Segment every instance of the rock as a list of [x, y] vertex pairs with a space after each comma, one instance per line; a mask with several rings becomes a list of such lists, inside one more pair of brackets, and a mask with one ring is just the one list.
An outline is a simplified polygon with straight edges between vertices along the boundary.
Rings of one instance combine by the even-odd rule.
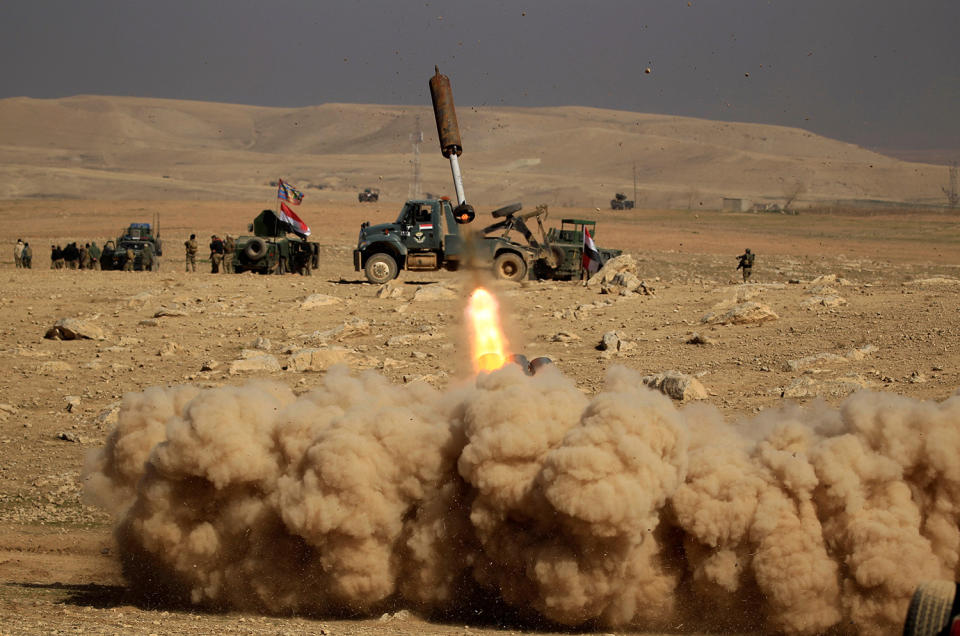
[[821, 353], [794, 360], [789, 360], [784, 365], [784, 370], [789, 371], [796, 371], [820, 364], [830, 364], [835, 363], [844, 362], [848, 359], [838, 355], [830, 353]]
[[715, 340], [713, 339], [695, 332], [685, 341], [687, 344], [702, 345], [708, 345], [715, 344]]
[[3, 403], [4, 404], [0, 404], [0, 415], [8, 416], [16, 414], [18, 411], [18, 409], [12, 405]]
[[839, 293], [835, 288], [828, 284], [821, 284], [813, 287], [806, 291], [807, 294], [815, 296], [823, 296], [838, 295]]
[[66, 431], [62, 431], [56, 434], [56, 439], [57, 439], [74, 443], [78, 443], [81, 441], [79, 436], [72, 432]]
[[811, 284], [815, 285], [827, 283], [833, 283], [837, 281], [837, 276], [834, 274], [830, 274], [828, 275], [822, 275], [815, 278], [811, 281], [810, 280]]
[[915, 384], [923, 383], [927, 382], [927, 377], [918, 371], [914, 371], [907, 379], [908, 382]]
[[868, 386], [865, 382], [858, 378], [850, 378], [826, 380], [816, 380], [808, 376], [803, 376], [794, 380], [782, 391], [781, 396], [785, 398], [837, 397], [842, 397]]
[[872, 344], [868, 344], [853, 350], [844, 355], [848, 360], [855, 361], [861, 361], [869, 355], [878, 351], [878, 347]]
[[611, 283], [617, 275], [625, 272], [629, 272], [633, 274], [637, 273], [637, 267], [632, 255], [627, 254], [623, 254], [607, 261], [602, 268], [589, 278], [586, 284], [591, 287], [598, 287], [605, 283]]
[[736, 305], [725, 312], [711, 312], [701, 317], [701, 322], [707, 324], [760, 324], [767, 321], [779, 319], [778, 315], [767, 306], [757, 302], [750, 301]]
[[131, 307], [142, 307], [146, 302], [152, 298], [153, 294], [147, 291], [143, 291], [128, 299], [127, 304]]
[[298, 308], [303, 309], [312, 309], [321, 307], [341, 304], [343, 301], [337, 297], [324, 294], [312, 294], [302, 301]]
[[403, 297], [403, 289], [394, 281], [390, 281], [379, 287], [376, 293], [376, 297], [381, 298], [395, 299]]
[[272, 344], [270, 340], [262, 336], [258, 336], [253, 342], [250, 346], [254, 349], [260, 350], [267, 351], [271, 350]]
[[624, 338], [620, 332], [614, 331], [610, 331], [603, 334], [601, 341], [597, 347], [598, 350], [603, 351], [608, 351], [617, 352], [621, 350]]
[[412, 301], [417, 302], [426, 302], [453, 299], [458, 295], [451, 289], [442, 284], [437, 283], [421, 286], [417, 289], [413, 296]]
[[354, 317], [335, 328], [323, 331], [315, 331], [307, 337], [323, 342], [330, 340], [334, 340], [341, 341], [348, 338], [371, 335], [371, 326], [368, 320], [358, 317]]
[[121, 347], [126, 347], [139, 345], [143, 343], [143, 339], [127, 336], [121, 336], [117, 344]]
[[848, 302], [843, 298], [839, 296], [815, 296], [805, 300], [801, 304], [804, 306], [811, 306], [818, 305], [828, 307], [835, 307], [844, 305]]
[[154, 313], [154, 318], [169, 317], [184, 317], [188, 315], [188, 312], [182, 309], [175, 307], [161, 307], [158, 311]]
[[694, 377], [675, 371], [671, 370], [641, 378], [642, 382], [649, 387], [656, 390], [678, 401], [685, 401], [705, 399], [709, 396], [702, 383]]
[[145, 326], [150, 326], [152, 327], [159, 326], [159, 321], [152, 319], [146, 319], [139, 321], [138, 325]]
[[240, 359], [231, 363], [228, 371], [230, 375], [236, 375], [241, 373], [262, 372], [266, 372], [271, 373], [280, 371], [281, 367], [276, 357], [272, 355], [259, 352], [258, 355]]
[[212, 371], [216, 369], [220, 366], [219, 362], [215, 360], [206, 360], [201, 365], [201, 371]]
[[71, 365], [62, 361], [45, 361], [40, 364], [38, 368], [38, 372], [45, 375], [66, 373], [73, 370]]
[[930, 277], [932, 278], [917, 279], [903, 283], [903, 285], [929, 286], [940, 285], [960, 285], [960, 279], [948, 277]]
[[114, 426], [118, 421], [120, 406], [120, 402], [115, 402], [100, 412], [94, 420], [98, 428], [105, 428]]
[[65, 396], [66, 406], [66, 410], [69, 412], [76, 412], [79, 408], [81, 404], [81, 398], [78, 396], [69, 395]]
[[174, 341], [165, 341], [157, 353], [157, 355], [161, 357], [170, 357], [178, 355], [179, 353], [183, 351], [183, 347]]
[[565, 331], [560, 331], [553, 335], [550, 340], [554, 342], [571, 342], [579, 340], [579, 336], [574, 333]]
[[296, 351], [289, 356], [288, 369], [299, 372], [310, 372], [324, 371], [336, 364], [348, 364], [357, 361], [358, 354], [350, 349], [339, 347], [331, 348], [312, 348]]
[[59, 320], [46, 332], [45, 337], [49, 339], [66, 340], [82, 339], [105, 340], [106, 336], [103, 330], [98, 326], [89, 321], [75, 318], [64, 318]]

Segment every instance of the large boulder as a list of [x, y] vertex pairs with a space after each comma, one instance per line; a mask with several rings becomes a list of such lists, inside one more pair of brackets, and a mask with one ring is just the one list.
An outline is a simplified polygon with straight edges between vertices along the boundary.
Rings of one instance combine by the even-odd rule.
[[637, 268], [635, 261], [631, 255], [627, 254], [623, 254], [608, 260], [601, 269], [588, 279], [587, 285], [593, 287], [612, 282], [617, 275], [626, 272], [636, 274]]
[[750, 301], [736, 305], [725, 311], [720, 310], [708, 313], [701, 318], [701, 322], [705, 324], [758, 324], [780, 318], [769, 306], [756, 302]]
[[705, 399], [709, 396], [705, 388], [699, 380], [691, 376], [672, 370], [643, 377], [642, 382], [649, 387], [659, 391], [672, 398], [681, 402], [685, 401]]
[[76, 318], [62, 318], [55, 323], [45, 334], [45, 338], [61, 340], [89, 339], [98, 340], [105, 340], [106, 336], [104, 330], [100, 327], [89, 321]]

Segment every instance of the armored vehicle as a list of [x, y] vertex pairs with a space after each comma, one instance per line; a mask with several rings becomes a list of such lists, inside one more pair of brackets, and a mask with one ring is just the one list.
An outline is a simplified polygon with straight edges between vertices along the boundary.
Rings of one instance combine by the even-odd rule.
[[319, 265], [319, 245], [304, 238], [289, 238], [290, 226], [279, 218], [273, 211], [268, 209], [261, 212], [247, 228], [253, 234], [236, 238], [234, 257], [234, 271], [238, 273], [251, 271], [263, 274], [306, 273]]
[[158, 231], [155, 235], [150, 223], [131, 223], [115, 241], [106, 241], [101, 258], [101, 269], [108, 270], [122, 270], [126, 257], [126, 249], [131, 248], [135, 255], [134, 270], [143, 270], [142, 259], [143, 250], [146, 243], [152, 243], [154, 258], [162, 256], [162, 243]]
[[[370, 226], [368, 222], [362, 223], [357, 247], [353, 253], [355, 270], [364, 272], [369, 282], [381, 284], [393, 279], [403, 270], [417, 271], [456, 270], [469, 260], [492, 267], [492, 272], [497, 278], [520, 281], [531, 275], [537, 278], [571, 278], [580, 272], [584, 223], [596, 228], [594, 221], [564, 220], [573, 225], [554, 232], [559, 244], [553, 245], [541, 222], [547, 213], [546, 206], [539, 206], [532, 212], [517, 214], [523, 207], [517, 203], [493, 211], [491, 216], [500, 220], [481, 230], [468, 246], [460, 229], [461, 219], [448, 197], [407, 201], [395, 222]], [[536, 238], [524, 222], [536, 216], [540, 230], [540, 240]], [[513, 239], [511, 234], [515, 230], [524, 236], [525, 244]], [[619, 250], [601, 250], [601, 255], [607, 257], [619, 254]]]
[[635, 204], [633, 200], [627, 199], [625, 194], [621, 193], [616, 193], [615, 198], [610, 201], [611, 210], [626, 210], [633, 209]]
[[[596, 221], [580, 219], [562, 219], [560, 228], [550, 228], [546, 238], [551, 250], [556, 256], [556, 265], [549, 278], [566, 280], [581, 276], [582, 264], [585, 227], [589, 231], [592, 238], [596, 239]], [[621, 254], [623, 250], [597, 247], [603, 262]]]
[[379, 190], [370, 188], [366, 188], [358, 194], [358, 201], [362, 203], [363, 202], [377, 202], [379, 198]]

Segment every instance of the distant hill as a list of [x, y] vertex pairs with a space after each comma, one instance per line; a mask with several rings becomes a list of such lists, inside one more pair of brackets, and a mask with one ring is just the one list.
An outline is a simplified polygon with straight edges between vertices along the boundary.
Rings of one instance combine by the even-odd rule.
[[[60, 99], [9, 98], [0, 100], [0, 198], [189, 199], [273, 200], [270, 182], [284, 176], [313, 197], [339, 201], [354, 200], [359, 188], [380, 187], [384, 200], [406, 199], [412, 175], [412, 136], [418, 116], [423, 134], [421, 165], [424, 192], [452, 194], [448, 162], [440, 156], [431, 107], [330, 104], [301, 108], [271, 108], [215, 103], [120, 97], [78, 96]], [[616, 191], [632, 197], [634, 164], [638, 175], [639, 207], [719, 207], [722, 197], [738, 197], [754, 202], [780, 202], [799, 191], [801, 202], [867, 200], [941, 205], [949, 174], [947, 166], [905, 162], [799, 129], [577, 107], [533, 108], [460, 107], [457, 111], [465, 150], [461, 160], [468, 200], [489, 206], [521, 199], [529, 204], [606, 206]]]

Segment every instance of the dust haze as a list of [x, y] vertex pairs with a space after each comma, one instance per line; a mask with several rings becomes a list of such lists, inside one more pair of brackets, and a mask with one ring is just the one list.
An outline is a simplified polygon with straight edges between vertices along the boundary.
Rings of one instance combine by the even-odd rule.
[[960, 485], [960, 394], [938, 403], [871, 391], [857, 392], [835, 408], [820, 402], [769, 410], [752, 419], [731, 422], [709, 404], [680, 407], [642, 384], [639, 373], [622, 366], [610, 367], [602, 390], [589, 396], [553, 366], [528, 378], [513, 364], [439, 391], [422, 383], [398, 386], [372, 370], [353, 376], [346, 367], [333, 367], [313, 389], [296, 396], [287, 386], [269, 380], [216, 388], [156, 387], [125, 395], [117, 426], [102, 449], [91, 452], [85, 469], [86, 497], [113, 512], [124, 574], [137, 593], [161, 602], [282, 614], [365, 615], [402, 607], [431, 616], [482, 616], [492, 606], [508, 606], [530, 624], [657, 629], [754, 629], [809, 635], [833, 629], [866, 634], [898, 631], [913, 589], [920, 580], [954, 577], [958, 568]]

